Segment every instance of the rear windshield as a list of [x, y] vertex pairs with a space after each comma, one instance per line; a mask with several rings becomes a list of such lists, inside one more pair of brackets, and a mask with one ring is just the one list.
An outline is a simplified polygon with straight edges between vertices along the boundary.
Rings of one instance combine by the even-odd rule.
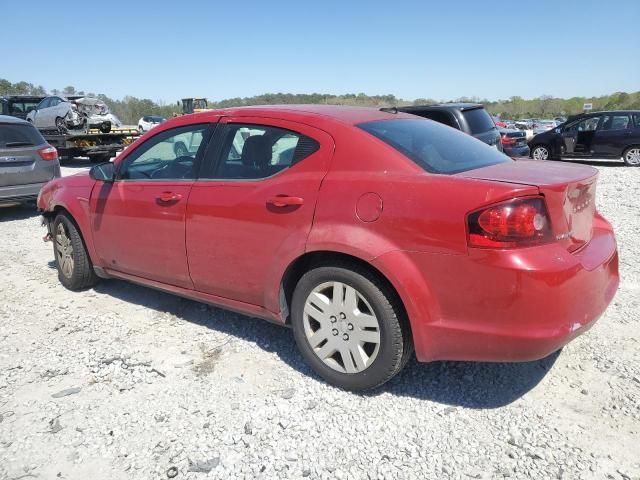
[[152, 122], [161, 123], [165, 121], [165, 118], [157, 116], [150, 116], [148, 121]]
[[494, 122], [491, 117], [484, 108], [474, 108], [474, 109], [462, 111], [462, 113], [469, 126], [471, 134], [478, 134], [486, 132], [496, 128]]
[[15, 148], [41, 145], [46, 143], [42, 136], [36, 128], [28, 124], [0, 123], [0, 148]]
[[357, 125], [358, 127], [385, 142], [412, 160], [425, 170], [432, 173], [451, 174], [495, 164], [513, 161], [504, 154], [471, 136], [433, 121], [422, 119], [395, 119], [369, 122]]

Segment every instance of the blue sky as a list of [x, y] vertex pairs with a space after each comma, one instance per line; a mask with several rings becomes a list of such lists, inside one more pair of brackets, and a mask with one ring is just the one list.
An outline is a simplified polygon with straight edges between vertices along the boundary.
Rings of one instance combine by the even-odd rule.
[[385, 1], [226, 1], [84, 2], [66, 1], [59, 9], [44, 1], [6, 1], [0, 8], [0, 17], [22, 21], [4, 21], [0, 32], [1, 58], [0, 77], [14, 82], [22, 80], [60, 90], [67, 85], [117, 98], [128, 95], [172, 102], [183, 96], [206, 96], [213, 100], [271, 92], [392, 94], [407, 99], [422, 97], [444, 100], [467, 96], [495, 99], [517, 95], [527, 98], [547, 94], [564, 97], [600, 95], [618, 91], [640, 91], [640, 0], [576, 1]]

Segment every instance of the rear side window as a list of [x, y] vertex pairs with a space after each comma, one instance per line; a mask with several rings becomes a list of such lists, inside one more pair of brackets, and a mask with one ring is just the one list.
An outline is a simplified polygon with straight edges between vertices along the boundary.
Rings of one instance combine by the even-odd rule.
[[272, 126], [243, 124], [228, 124], [223, 144], [221, 158], [216, 171], [210, 178], [223, 179], [259, 179], [269, 177], [286, 169], [316, 152], [320, 145], [316, 140], [296, 132]]
[[462, 113], [470, 129], [470, 133], [475, 135], [489, 131], [495, 128], [495, 124], [490, 116], [484, 108], [477, 108], [463, 111]]
[[37, 129], [30, 125], [26, 124], [16, 124], [10, 123], [8, 124], [0, 124], [0, 148], [16, 148], [42, 145], [46, 143], [44, 139]]
[[423, 117], [428, 118], [435, 121], [454, 128], [459, 128], [456, 121], [450, 113], [444, 111], [433, 110], [429, 111], [424, 111], [419, 113], [409, 112]]
[[357, 125], [358, 127], [385, 142], [406, 156], [428, 172], [443, 174], [451, 174], [500, 163], [512, 162], [510, 158], [493, 148], [471, 136], [454, 129], [448, 128], [438, 123], [416, 119], [398, 119], [369, 122]]

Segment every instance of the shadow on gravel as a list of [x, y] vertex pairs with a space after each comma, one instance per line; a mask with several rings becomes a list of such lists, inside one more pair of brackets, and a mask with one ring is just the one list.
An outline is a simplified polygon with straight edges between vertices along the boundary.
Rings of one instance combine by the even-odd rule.
[[22, 220], [39, 215], [39, 213], [36, 208], [35, 203], [27, 203], [14, 206], [0, 206], [0, 222]]
[[[374, 397], [385, 393], [427, 400], [453, 406], [481, 409], [497, 408], [511, 403], [536, 386], [551, 368], [560, 353], [556, 352], [545, 359], [536, 362], [512, 363], [446, 362], [419, 363], [414, 359], [409, 362], [401, 374], [379, 389], [362, 395]], [[96, 292], [109, 295], [124, 301], [162, 312], [167, 312], [183, 320], [251, 342], [266, 351], [275, 353], [285, 362], [303, 374], [321, 381], [304, 362], [297, 350], [291, 330], [264, 321], [185, 299], [163, 292], [117, 280], [102, 281], [95, 288]]]

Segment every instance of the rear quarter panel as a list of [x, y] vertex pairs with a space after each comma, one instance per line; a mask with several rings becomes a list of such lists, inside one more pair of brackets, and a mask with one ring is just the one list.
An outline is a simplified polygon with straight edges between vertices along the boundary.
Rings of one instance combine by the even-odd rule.
[[[307, 251], [333, 251], [351, 255], [368, 262], [384, 274], [398, 292], [408, 313], [414, 332], [420, 331], [422, 324], [439, 321], [438, 301], [424, 271], [433, 265], [434, 270], [443, 271], [442, 266], [452, 256], [467, 256], [466, 215], [477, 208], [516, 196], [538, 194], [537, 187], [464, 178], [453, 175], [435, 175], [426, 173], [411, 161], [375, 138], [351, 138], [350, 143], [337, 138], [335, 155], [330, 169], [321, 187], [313, 226], [307, 242]], [[379, 197], [381, 206], [378, 218], [372, 221], [364, 221], [359, 214], [359, 203], [372, 194]], [[419, 266], [412, 260], [416, 251], [422, 253]], [[447, 275], [454, 277], [459, 273], [450, 270]]]

